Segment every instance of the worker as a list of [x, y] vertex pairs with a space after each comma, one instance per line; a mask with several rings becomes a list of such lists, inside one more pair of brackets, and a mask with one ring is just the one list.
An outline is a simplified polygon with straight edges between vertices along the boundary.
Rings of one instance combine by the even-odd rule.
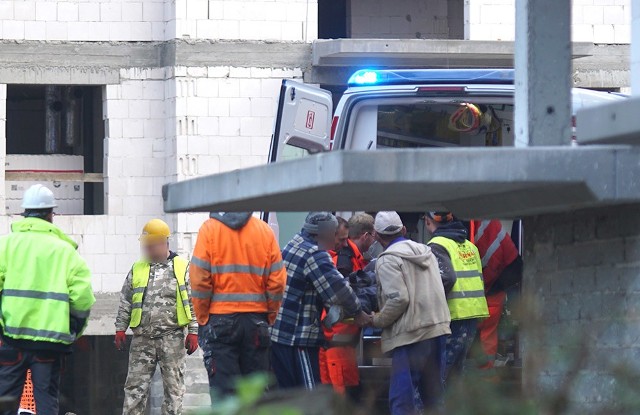
[[369, 324], [372, 318], [362, 310], [360, 303], [346, 279], [338, 272], [327, 251], [335, 247], [338, 222], [335, 216], [329, 212], [312, 212], [307, 215], [302, 230], [296, 234], [283, 250], [283, 261], [288, 277], [283, 300], [271, 333], [272, 347], [272, 366], [280, 388], [304, 387], [311, 390], [320, 382], [319, 349], [324, 343], [324, 337], [320, 328], [320, 319], [323, 306], [334, 305], [343, 307], [345, 317], [354, 317], [354, 322], [361, 326]]
[[381, 340], [382, 352], [390, 354], [392, 359], [389, 402], [392, 415], [411, 415], [440, 410], [443, 405], [444, 386], [443, 382], [446, 338], [450, 333], [450, 314], [436, 259], [429, 247], [405, 238], [406, 230], [400, 217], [396, 212], [383, 212], [377, 214], [375, 220], [376, 237], [385, 250], [380, 255], [376, 263], [376, 274], [378, 278], [378, 298], [381, 311], [373, 315], [373, 326], [383, 329]]
[[140, 238], [143, 257], [134, 263], [123, 284], [115, 326], [116, 330], [115, 343], [117, 349], [124, 350], [126, 343], [126, 330], [130, 327], [133, 332], [133, 339], [130, 346], [128, 372], [124, 388], [125, 395], [122, 415], [141, 415], [145, 413], [149, 395], [150, 383], [158, 364], [161, 371], [164, 390], [164, 397], [162, 408], [162, 415], [174, 415], [182, 413], [182, 403], [185, 390], [184, 378], [186, 363], [185, 348], [188, 355], [193, 354], [198, 349], [197, 324], [192, 312], [188, 271], [188, 261], [169, 250], [170, 227], [161, 219], [152, 219], [144, 225]]
[[11, 233], [0, 238], [0, 348], [0, 396], [19, 400], [24, 387], [27, 371], [31, 371], [35, 400], [39, 415], [58, 415], [60, 374], [63, 357], [71, 352], [72, 344], [82, 333], [86, 326], [90, 310], [95, 301], [91, 285], [91, 274], [85, 262], [77, 252], [77, 244], [53, 224], [54, 210], [57, 205], [52, 191], [41, 184], [35, 184], [25, 191], [22, 203], [24, 219], [11, 224]]
[[[325, 348], [319, 349], [320, 377], [323, 384], [332, 385], [335, 391], [341, 394], [349, 392], [349, 396], [358, 399], [358, 387], [360, 383], [356, 347], [360, 339], [361, 330], [359, 326], [346, 322], [342, 323], [338, 322], [330, 328], [323, 325], [324, 336], [327, 343]], [[363, 270], [366, 264], [359, 248], [351, 239], [351, 219], [349, 222], [338, 216], [338, 228], [336, 234], [336, 243], [334, 249], [330, 252], [333, 262], [344, 277], [348, 278], [355, 272]], [[370, 232], [373, 233], [373, 218], [366, 214], [360, 214], [353, 221], [365, 222], [363, 226], [371, 226]], [[359, 289], [351, 285], [355, 292]], [[362, 235], [357, 235], [362, 239]], [[352, 277], [357, 278], [357, 274]]]
[[272, 229], [264, 222], [254, 217], [249, 213], [212, 213], [200, 228], [190, 268], [193, 287], [195, 311], [200, 328], [201, 343], [204, 354], [204, 364], [208, 374], [212, 402], [216, 405], [218, 396], [235, 393], [236, 378], [253, 373], [269, 371], [269, 326], [274, 320], [282, 299], [286, 278], [279, 247]]
[[451, 335], [447, 340], [446, 369], [446, 376], [462, 374], [465, 360], [475, 337], [479, 320], [489, 316], [487, 304], [484, 292], [484, 283], [482, 277], [482, 265], [478, 249], [467, 239], [468, 233], [463, 223], [455, 218], [451, 212], [428, 212], [425, 216], [425, 225], [433, 237], [428, 244], [436, 252], [440, 252], [444, 249], [451, 263], [456, 275], [455, 283], [448, 294], [447, 298], [451, 316]]
[[348, 221], [349, 229], [349, 242], [350, 247], [353, 252], [352, 260], [354, 265], [357, 263], [360, 267], [364, 269], [368, 262], [364, 257], [365, 253], [367, 253], [376, 242], [374, 235], [374, 217], [369, 214], [361, 212], [353, 215]]
[[517, 248], [499, 220], [485, 220], [481, 221], [474, 221], [476, 231], [475, 240], [482, 262], [486, 296], [490, 317], [479, 322], [478, 327], [479, 335], [483, 351], [486, 356], [486, 361], [481, 365], [481, 369], [493, 369], [498, 349], [498, 329], [506, 296], [506, 290], [521, 281], [523, 264]]

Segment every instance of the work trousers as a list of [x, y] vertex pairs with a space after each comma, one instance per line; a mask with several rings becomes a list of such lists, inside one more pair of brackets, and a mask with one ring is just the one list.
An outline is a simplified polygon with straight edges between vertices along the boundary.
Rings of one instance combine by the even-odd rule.
[[478, 323], [478, 319], [468, 319], [464, 320], [452, 320], [450, 326], [452, 334], [446, 339], [446, 380], [451, 376], [457, 376], [462, 375], [464, 368], [464, 364], [475, 337]]
[[130, 348], [128, 373], [124, 388], [125, 396], [123, 408], [123, 415], [144, 415], [150, 389], [150, 384], [157, 366], [160, 366], [163, 381], [164, 397], [162, 408], [162, 415], [182, 415], [182, 404], [185, 391], [184, 377], [186, 362], [186, 352], [184, 344], [184, 332], [179, 330], [154, 339], [143, 335], [134, 335]]
[[395, 348], [392, 352], [392, 363], [389, 396], [389, 404], [392, 415], [414, 415], [441, 410], [444, 402], [444, 379], [446, 336], [440, 336], [435, 338], [422, 341], [416, 343]]
[[207, 370], [212, 401], [214, 405], [219, 397], [234, 394], [237, 378], [253, 373], [269, 371], [269, 349], [270, 341], [267, 315], [260, 313], [236, 313], [234, 314], [211, 314], [207, 324], [199, 327], [199, 344], [203, 352], [204, 365]]
[[[10, 346], [0, 340], [0, 388], [0, 396], [15, 398], [17, 405], [22, 393], [28, 369], [31, 369], [34, 396], [38, 415], [58, 415], [59, 407], [59, 396], [60, 374], [64, 354], [58, 352], [21, 350]], [[0, 415], [16, 415], [18, 407], [11, 411], [0, 411]]]
[[482, 320], [478, 323], [478, 330], [482, 348], [486, 357], [486, 360], [480, 368], [485, 369], [492, 369], [494, 366], [496, 356], [498, 348], [499, 338], [498, 328], [499, 326], [503, 309], [506, 293], [502, 292], [487, 297], [488, 308], [490, 314], [489, 318]]
[[355, 347], [351, 346], [341, 346], [337, 347], [332, 347], [325, 349], [320, 349], [319, 354], [320, 377], [323, 384], [332, 385], [335, 391], [341, 394], [346, 394], [347, 388], [359, 386], [360, 381], [357, 360], [357, 351]]
[[315, 347], [304, 347], [290, 346], [274, 343], [272, 346], [272, 368], [280, 388], [296, 388], [303, 387], [309, 390], [314, 389], [320, 382], [319, 355], [319, 348]]

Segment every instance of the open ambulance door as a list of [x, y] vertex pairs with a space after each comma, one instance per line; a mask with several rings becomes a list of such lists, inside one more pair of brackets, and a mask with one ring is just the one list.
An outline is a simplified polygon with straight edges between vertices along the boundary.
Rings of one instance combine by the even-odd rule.
[[[316, 87], [289, 80], [283, 80], [281, 87], [269, 156], [269, 163], [274, 163], [294, 159], [329, 150], [331, 143], [331, 124], [333, 109], [332, 97], [330, 92]], [[300, 230], [307, 212], [264, 212], [263, 217], [275, 232], [282, 247]]]

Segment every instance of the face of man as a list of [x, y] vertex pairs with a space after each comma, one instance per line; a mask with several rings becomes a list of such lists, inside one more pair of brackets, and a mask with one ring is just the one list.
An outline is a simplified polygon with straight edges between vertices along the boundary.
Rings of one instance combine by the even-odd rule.
[[335, 247], [335, 239], [336, 241], [335, 233], [325, 233], [317, 235], [318, 247], [322, 250], [327, 250], [325, 251], [333, 250]]
[[375, 236], [374, 238], [373, 232], [365, 232], [359, 239], [359, 245], [361, 252], [367, 252], [376, 241]]
[[433, 233], [437, 228], [436, 222], [428, 216], [425, 216], [425, 223], [427, 230], [431, 233]]
[[346, 227], [341, 225], [338, 228], [335, 235], [334, 251], [338, 252], [339, 250], [348, 246], [348, 241], [349, 231]]
[[151, 241], [142, 243], [141, 247], [143, 255], [146, 258], [151, 262], [163, 262], [167, 260], [169, 252], [168, 248], [168, 244], [166, 240], [161, 240], [159, 241]]

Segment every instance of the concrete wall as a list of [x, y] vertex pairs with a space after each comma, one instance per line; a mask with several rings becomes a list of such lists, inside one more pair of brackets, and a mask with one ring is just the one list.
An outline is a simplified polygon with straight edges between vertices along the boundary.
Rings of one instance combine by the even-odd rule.
[[355, 38], [410, 38], [443, 39], [448, 38], [449, 33], [447, 0], [399, 0], [395, 1], [377, 0], [351, 0], [348, 11], [348, 21], [350, 37]]
[[640, 370], [638, 363], [640, 327], [640, 205], [630, 205], [543, 216], [525, 221], [525, 294], [534, 306], [527, 320], [524, 345], [526, 385], [525, 390], [546, 393], [567, 393], [571, 409], [562, 413], [590, 413], [598, 409], [607, 409], [606, 413], [627, 413], [618, 407], [634, 397], [633, 382]]
[[[138, 1], [122, 0], [108, 1], [91, 0], [86, 2], [66, 1], [0, 0], [0, 38], [20, 40], [51, 40], [64, 41], [68, 40], [79, 41], [87, 40], [96, 41], [144, 41], [165, 39], [165, 25], [164, 21], [165, 1]], [[165, 6], [170, 6], [171, 1], [167, 1]]]
[[[573, 0], [572, 5], [572, 35], [573, 41], [612, 44], [630, 44], [631, 0], [608, 0], [604, 1], [584, 0]], [[514, 0], [467, 0], [469, 17], [469, 40], [514, 40], [515, 32], [515, 5]]]
[[307, 41], [317, 38], [317, 0], [281, 0], [277, 1], [259, 0], [223, 0], [219, 1], [199, 0], [175, 0], [175, 8], [172, 14], [167, 17], [168, 32], [173, 32], [177, 38], [205, 39], [229, 39]]

